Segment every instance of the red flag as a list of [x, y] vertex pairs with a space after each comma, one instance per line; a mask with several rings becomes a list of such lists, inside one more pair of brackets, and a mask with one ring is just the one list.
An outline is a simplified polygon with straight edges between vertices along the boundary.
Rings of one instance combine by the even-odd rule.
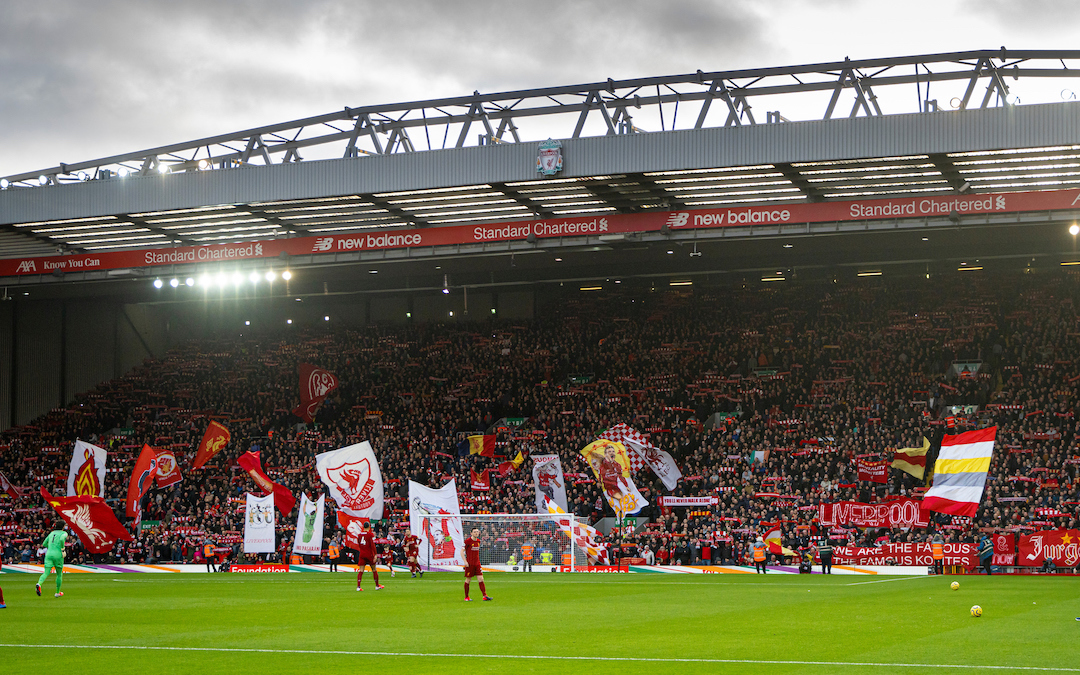
[[307, 423], [311, 423], [318, 408], [330, 392], [337, 388], [339, 384], [338, 378], [330, 372], [305, 363], [300, 365], [299, 369], [300, 379], [300, 392], [301, 404], [292, 412]]
[[486, 491], [490, 490], [490, 480], [489, 475], [490, 469], [485, 469], [484, 471], [478, 472], [471, 470], [471, 489], [475, 491]]
[[7, 478], [1, 471], [0, 474], [0, 492], [5, 492], [13, 499], [20, 497], [20, 492]]
[[95, 554], [108, 553], [119, 539], [132, 542], [133, 538], [119, 522], [103, 498], [95, 496], [54, 497], [44, 487], [39, 492], [56, 511], [64, 521], [77, 535], [87, 551]]
[[139, 502], [153, 484], [158, 472], [158, 461], [156, 451], [148, 445], [144, 444], [143, 448], [137, 460], [130, 477], [127, 495], [125, 513], [127, 517], [134, 518], [140, 514]]
[[295, 498], [287, 488], [273, 481], [262, 471], [260, 453], [250, 451], [237, 458], [237, 464], [246, 471], [266, 494], [273, 493], [275, 506], [281, 511], [283, 515], [288, 516], [295, 504]]
[[868, 461], [859, 460], [857, 465], [858, 467], [858, 480], [879, 483], [883, 484], [887, 482], [888, 477], [887, 475], [888, 465], [883, 461], [868, 462]]
[[198, 469], [228, 445], [231, 435], [228, 429], [216, 421], [211, 421], [200, 444], [195, 461], [192, 467], [194, 469]]
[[494, 457], [496, 440], [495, 435], [474, 435], [467, 438], [469, 445], [469, 453], [473, 455], [477, 454], [487, 457]]
[[338, 523], [344, 533], [343, 540], [343, 545], [354, 550], [358, 550], [358, 544], [357, 535], [360, 531], [360, 523], [370, 521], [366, 518], [353, 516], [342, 511], [338, 511], [337, 514]]
[[180, 471], [173, 451], [169, 449], [155, 449], [158, 461], [158, 469], [156, 479], [156, 484], [158, 488], [163, 488], [174, 484], [181, 481], [183, 477]]

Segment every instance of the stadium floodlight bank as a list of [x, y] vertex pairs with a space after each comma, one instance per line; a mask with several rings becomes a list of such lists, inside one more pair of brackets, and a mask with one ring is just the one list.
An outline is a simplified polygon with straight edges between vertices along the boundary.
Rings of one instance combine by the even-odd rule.
[[[459, 527], [463, 539], [468, 537], [474, 528], [480, 529], [480, 561], [482, 567], [510, 571], [554, 572], [583, 570], [590, 564], [586, 552], [569, 533], [576, 531], [577, 525], [589, 523], [571, 514], [465, 514], [449, 516], [429, 515], [420, 516], [423, 532], [454, 532]], [[436, 551], [430, 542], [431, 537], [425, 537], [419, 553], [419, 562], [427, 570], [459, 570], [460, 566], [443, 562], [450, 550]], [[531, 562], [523, 559], [528, 552], [527, 546], [531, 546]], [[456, 551], [460, 558], [464, 558], [464, 551]]]

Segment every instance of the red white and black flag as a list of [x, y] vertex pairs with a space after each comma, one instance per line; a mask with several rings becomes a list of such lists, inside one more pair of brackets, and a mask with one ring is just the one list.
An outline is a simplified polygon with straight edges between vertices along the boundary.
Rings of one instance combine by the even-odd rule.
[[292, 412], [307, 423], [311, 423], [318, 408], [332, 390], [337, 388], [339, 384], [338, 378], [328, 371], [316, 367], [310, 364], [304, 363], [299, 366], [301, 404]]
[[106, 553], [112, 550], [117, 540], [133, 541], [133, 538], [121, 524], [103, 498], [96, 496], [53, 497], [45, 488], [41, 488], [40, 493], [78, 537], [87, 551], [94, 554]]
[[250, 451], [237, 458], [237, 464], [248, 473], [261, 489], [267, 494], [273, 494], [275, 506], [281, 511], [283, 515], [288, 516], [294, 506], [296, 501], [290, 490], [272, 480], [262, 471], [260, 453]]
[[158, 459], [155, 450], [145, 443], [130, 476], [126, 504], [125, 516], [141, 520], [140, 503], [142, 498], [153, 484], [158, 472]]

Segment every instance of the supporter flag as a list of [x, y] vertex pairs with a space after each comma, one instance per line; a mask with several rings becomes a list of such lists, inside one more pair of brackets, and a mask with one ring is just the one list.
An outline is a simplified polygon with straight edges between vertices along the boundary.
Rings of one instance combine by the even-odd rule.
[[763, 522], [763, 526], [768, 528], [763, 538], [768, 547], [770, 553], [778, 555], [791, 556], [795, 555], [794, 551], [782, 545], [781, 532], [779, 525], [769, 525]]
[[992, 456], [997, 427], [991, 427], [953, 435], [944, 435], [939, 454], [935, 463], [933, 485], [925, 494], [922, 502], [925, 509], [961, 516], [974, 517], [982, 496]]
[[874, 462], [859, 460], [857, 463], [857, 479], [861, 481], [875, 482], [881, 484], [887, 483], [888, 478], [886, 464], [882, 461], [874, 461]]
[[485, 469], [484, 471], [478, 472], [474, 470], [470, 470], [471, 478], [471, 489], [474, 491], [490, 491], [490, 479], [489, 477], [490, 469]]
[[297, 520], [293, 545], [293, 553], [303, 555], [321, 555], [322, 545], [324, 523], [325, 495], [320, 495], [318, 501], [314, 502], [309, 499], [306, 493], [303, 492]]
[[474, 455], [479, 455], [487, 457], [494, 457], [496, 439], [495, 435], [474, 435], [467, 438], [469, 445], [469, 454]]
[[231, 435], [228, 429], [221, 424], [215, 421], [211, 421], [203, 437], [197, 452], [196, 458], [191, 469], [199, 469], [228, 445]]
[[930, 446], [930, 441], [923, 436], [921, 447], [907, 448], [899, 449], [895, 452], [891, 467], [895, 468], [907, 473], [920, 480], [924, 478], [926, 466], [926, 456]]
[[103, 498], [95, 495], [86, 495], [62, 497], [54, 497], [44, 487], [39, 490], [42, 496], [79, 538], [86, 551], [93, 554], [101, 554], [111, 551], [117, 540], [133, 541], [133, 538], [121, 524]]
[[67, 483], [67, 496], [93, 496], [104, 497], [107, 453], [105, 449], [82, 441], [78, 439], [74, 446]]
[[451, 481], [441, 489], [434, 489], [412, 481], [408, 482], [410, 521], [410, 532], [421, 539], [420, 552], [420, 560], [429, 565], [464, 565], [464, 539], [457, 491], [455, 481]]
[[650, 443], [644, 436], [623, 422], [612, 427], [599, 436], [602, 438], [622, 443], [631, 454], [630, 460], [633, 467], [635, 456], [648, 465], [669, 490], [674, 490], [682, 474], [671, 455]]
[[498, 464], [498, 472], [500, 477], [504, 478], [512, 472], [520, 467], [523, 462], [524, 462], [525, 458], [522, 452], [518, 451], [516, 457], [512, 460]]
[[558, 455], [533, 455], [533, 480], [535, 487], [536, 513], [550, 513], [548, 501], [554, 502], [564, 513], [568, 510], [563, 471]]
[[3, 472], [0, 472], [0, 492], [5, 492], [13, 499], [20, 497], [20, 490], [12, 484]]
[[331, 392], [339, 386], [338, 378], [330, 372], [316, 367], [310, 364], [304, 363], [299, 366], [301, 404], [292, 412], [307, 423], [311, 423], [319, 406]]
[[181, 481], [183, 477], [180, 471], [176, 460], [175, 455], [171, 449], [156, 449], [158, 464], [158, 468], [156, 478], [156, 487], [161, 488], [170, 486]]
[[[559, 528], [570, 537], [574, 538], [575, 546], [584, 551], [592, 564], [608, 564], [608, 553], [606, 545], [594, 541], [599, 532], [588, 524], [576, 523], [575, 527], [571, 528], [569, 519], [557, 521]], [[547, 500], [545, 513], [558, 514], [564, 514], [568, 513], [552, 500]]]
[[244, 553], [274, 553], [276, 544], [275, 527], [274, 499], [272, 495], [258, 497], [246, 492], [246, 503], [243, 548]]
[[343, 532], [343, 545], [354, 550], [358, 550], [359, 545], [358, 540], [358, 535], [361, 531], [361, 523], [370, 521], [369, 518], [354, 516], [342, 511], [338, 511], [336, 515], [339, 527]]
[[621, 443], [602, 438], [591, 443], [579, 452], [590, 466], [608, 502], [620, 519], [627, 514], [635, 513], [648, 504], [638, 490], [630, 477], [628, 460], [625, 448]]
[[129, 518], [136, 518], [136, 522], [141, 521], [141, 509], [140, 502], [154, 482], [158, 469], [158, 461], [156, 451], [145, 443], [131, 473], [127, 495], [125, 515]]
[[238, 458], [236, 463], [245, 470], [266, 494], [273, 494], [275, 506], [287, 517], [290, 513], [295, 503], [295, 498], [287, 488], [269, 479], [261, 468], [261, 459], [258, 451], [253, 452], [249, 451]]
[[316, 455], [315, 460], [316, 469], [325, 485], [329, 488], [330, 494], [337, 504], [339, 510], [356, 517], [378, 520], [383, 519], [384, 487], [379, 466], [369, 441], [363, 442], [328, 452]]

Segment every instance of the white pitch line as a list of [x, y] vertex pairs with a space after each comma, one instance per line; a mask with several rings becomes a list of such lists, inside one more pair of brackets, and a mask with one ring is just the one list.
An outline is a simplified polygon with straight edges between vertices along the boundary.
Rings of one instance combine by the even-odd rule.
[[245, 648], [145, 646], [133, 645], [52, 645], [0, 643], [0, 648], [57, 649], [93, 649], [147, 651], [291, 654], [346, 656], [410, 657], [433, 658], [498, 659], [622, 662], [651, 663], [690, 663], [825, 666], [835, 666], [930, 669], [934, 668], [1037, 671], [1042, 672], [1080, 672], [1080, 668], [1025, 666], [946, 664], [781, 660], [682, 658], [577, 656], [555, 655], [475, 654], [366, 651]]
[[851, 583], [845, 585], [848, 586], [855, 586], [869, 584], [885, 583], [899, 581], [905, 581], [915, 579], [924, 579], [931, 578], [928, 576], [922, 577], [914, 576], [912, 577], [904, 577], [881, 580], [861, 582]]

